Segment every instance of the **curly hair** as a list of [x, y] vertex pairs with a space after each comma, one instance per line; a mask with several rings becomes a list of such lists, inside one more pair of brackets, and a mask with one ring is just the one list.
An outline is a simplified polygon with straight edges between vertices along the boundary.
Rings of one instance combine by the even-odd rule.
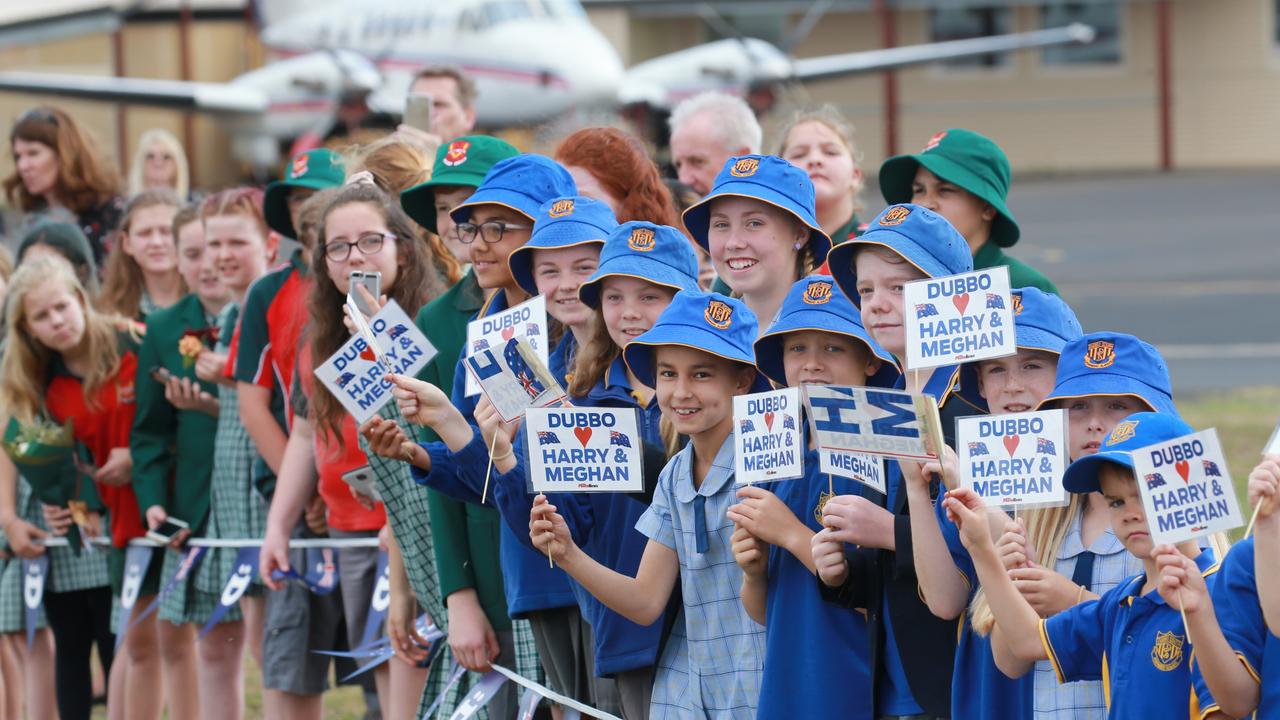
[[[122, 184], [117, 170], [100, 156], [97, 149], [99, 145], [90, 136], [68, 113], [56, 107], [35, 107], [19, 116], [10, 133], [11, 150], [16, 140], [41, 143], [52, 149], [57, 157], [58, 177], [54, 193], [61, 204], [78, 215], [102, 205], [118, 195]], [[48, 205], [48, 200], [29, 194], [16, 168], [3, 182], [6, 198], [25, 212], [41, 209]]]
[[608, 127], [593, 127], [580, 130], [564, 138], [555, 151], [554, 159], [564, 165], [584, 168], [603, 185], [608, 192], [620, 200], [620, 207], [616, 215], [619, 222], [642, 220], [664, 225], [673, 225], [676, 221], [670, 192], [662, 181], [659, 171], [635, 137], [619, 129]]

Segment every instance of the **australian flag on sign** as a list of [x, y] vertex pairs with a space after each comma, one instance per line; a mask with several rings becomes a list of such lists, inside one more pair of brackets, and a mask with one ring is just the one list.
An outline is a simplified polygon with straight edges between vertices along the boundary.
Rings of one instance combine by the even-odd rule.
[[994, 293], [986, 293], [986, 309], [1005, 309], [1005, 304], [1001, 295]]
[[1056, 448], [1053, 441], [1045, 438], [1037, 438], [1037, 445], [1036, 452], [1039, 453], [1052, 455], [1056, 453]]
[[488, 340], [482, 338], [477, 340], [473, 341], [472, 350], [473, 353], [478, 353], [489, 348], [489, 344]]
[[788, 414], [783, 414], [783, 429], [787, 429], [794, 430], [795, 428], [794, 417]]
[[1203, 460], [1204, 473], [1206, 477], [1222, 477], [1222, 474], [1218, 466], [1215, 462], [1208, 460]]
[[526, 336], [531, 337], [540, 335], [540, 329], [538, 325], [530, 323], [526, 325]]
[[510, 369], [515, 376], [530, 399], [535, 399], [546, 390], [545, 386], [538, 380], [533, 370], [519, 353], [517, 340], [513, 339], [507, 342], [503, 355], [504, 359]]
[[990, 455], [989, 451], [985, 443], [980, 441], [971, 441], [969, 444], [969, 452], [971, 456]]
[[350, 372], [343, 372], [337, 379], [337, 384], [341, 387], [345, 387], [349, 383], [355, 378], [354, 374]]
[[1161, 474], [1159, 472], [1155, 473], [1147, 474], [1144, 479], [1149, 489], [1153, 489], [1167, 485]]
[[616, 431], [610, 431], [610, 446], [618, 446], [628, 448], [632, 448], [629, 438], [623, 433]]
[[749, 419], [740, 420], [740, 432], [745, 433], [755, 432], [754, 423]]
[[538, 440], [539, 446], [554, 444], [560, 444], [558, 437], [553, 431], [538, 431]]
[[933, 303], [920, 303], [915, 306], [917, 318], [921, 318], [940, 315], [938, 311]]
[[407, 327], [401, 324], [397, 324], [388, 331], [388, 339], [394, 339], [402, 335], [408, 331]]

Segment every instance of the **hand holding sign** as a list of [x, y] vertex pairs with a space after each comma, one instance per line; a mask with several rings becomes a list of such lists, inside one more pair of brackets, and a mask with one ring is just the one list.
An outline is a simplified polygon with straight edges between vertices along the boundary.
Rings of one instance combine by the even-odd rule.
[[729, 519], [752, 536], [766, 543], [780, 547], [790, 547], [792, 540], [801, 535], [807, 536], [810, 531], [775, 494], [763, 488], [754, 486], [745, 486], [736, 490], [739, 502], [729, 507], [726, 514]]
[[437, 429], [451, 420], [465, 421], [444, 392], [433, 384], [403, 375], [393, 374], [386, 377], [393, 384], [392, 395], [402, 416], [409, 422]]
[[563, 565], [564, 559], [576, 546], [564, 518], [556, 512], [556, 507], [548, 502], [545, 495], [539, 494], [535, 499], [530, 512], [530, 539], [538, 551], [547, 555]]
[[[1254, 516], [1250, 524], [1250, 532], [1257, 520], [1263, 520], [1268, 525], [1273, 518], [1280, 518], [1276, 511], [1280, 506], [1280, 454], [1269, 454], [1264, 456], [1262, 462], [1252, 470], [1248, 479], [1248, 496], [1250, 504], [1254, 507]], [[1246, 537], [1251, 533], [1247, 532]]]
[[1153, 550], [1159, 574], [1157, 584], [1157, 590], [1168, 606], [1177, 608], [1185, 614], [1194, 614], [1209, 606], [1211, 602], [1207, 586], [1201, 571], [1193, 561], [1182, 553], [1173, 545], [1166, 544], [1157, 546]]

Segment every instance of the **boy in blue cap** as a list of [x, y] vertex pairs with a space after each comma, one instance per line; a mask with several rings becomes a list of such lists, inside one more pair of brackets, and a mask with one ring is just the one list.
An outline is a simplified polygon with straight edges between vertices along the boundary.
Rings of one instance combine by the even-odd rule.
[[1179, 553], [1211, 584], [1218, 568], [1211, 553], [1191, 541], [1154, 548], [1133, 467], [1133, 451], [1192, 433], [1193, 429], [1174, 415], [1145, 412], [1131, 415], [1111, 430], [1099, 452], [1074, 461], [1062, 480], [1069, 491], [1076, 493], [1100, 492], [1106, 499], [1111, 526], [1128, 551], [1143, 563], [1143, 572], [1127, 579], [1095, 601], [1083, 603], [1043, 620], [1017, 589], [1004, 568], [992, 542], [983, 500], [969, 488], [952, 490], [945, 501], [949, 515], [960, 528], [961, 537], [969, 551], [995, 617], [992, 644], [1000, 668], [1013, 677], [1027, 672], [1035, 660], [1049, 660], [1061, 682], [1102, 678], [1107, 689], [1108, 717], [1114, 720], [1165, 717], [1190, 711], [1191, 717], [1200, 717], [1191, 671], [1193, 648], [1176, 604], [1176, 594], [1161, 585], [1156, 554]]
[[[737, 492], [739, 502], [728, 509], [728, 516], [737, 526], [733, 536], [735, 558], [743, 570], [742, 601], [748, 612], [766, 631], [766, 667], [759, 702], [760, 717], [874, 718], [866, 618], [825, 601], [813, 579], [815, 572], [810, 540], [822, 527], [820, 522], [822, 501], [833, 493], [872, 497], [872, 492], [853, 479], [821, 474], [818, 451], [810, 441], [804, 462], [805, 475], [799, 479], [742, 487]], [[892, 356], [874, 343], [862, 327], [855, 309], [829, 276], [811, 275], [794, 284], [773, 324], [755, 343], [757, 367], [778, 385], [891, 386], [898, 375]], [[819, 663], [799, 663], [794, 659], [814, 652], [821, 647]]]
[[764, 651], [763, 630], [746, 614], [738, 595], [742, 572], [733, 559], [726, 508], [733, 500], [733, 397], [762, 387], [753, 360], [752, 343], [758, 333], [756, 318], [742, 302], [722, 296], [681, 290], [650, 330], [629, 343], [623, 352], [627, 364], [639, 380], [655, 388], [664, 418], [690, 441], [664, 468], [650, 508], [641, 517], [635, 528], [649, 538], [634, 578], [605, 567], [580, 549], [556, 507], [539, 496], [531, 514], [529, 535], [537, 547], [550, 555], [601, 602], [639, 625], [651, 625], [663, 614], [679, 579], [683, 604], [683, 623], [676, 622], [658, 665], [649, 718], [754, 718], [760, 686]]

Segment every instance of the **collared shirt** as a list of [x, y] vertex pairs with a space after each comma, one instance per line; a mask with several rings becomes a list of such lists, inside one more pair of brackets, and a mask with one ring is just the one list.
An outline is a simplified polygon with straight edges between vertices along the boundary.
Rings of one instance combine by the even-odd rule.
[[[692, 442], [671, 459], [662, 472], [651, 507], [640, 517], [635, 528], [652, 540], [676, 551], [680, 566], [683, 623], [678, 620], [658, 665], [651, 702], [651, 720], [704, 716], [710, 718], [754, 718], [761, 684], [765, 646], [764, 629], [748, 617], [739, 595], [742, 573], [734, 558], [731, 543], [734, 524], [725, 517], [728, 507], [737, 501], [733, 480], [734, 437], [731, 432], [723, 443], [701, 485], [695, 488], [693, 480], [694, 446]], [[705, 537], [705, 552], [697, 552], [699, 535]], [[695, 508], [701, 507], [703, 518], [696, 517]]]
[[[1082, 681], [1063, 684], [1059, 682], [1052, 664], [1047, 661], [1036, 662], [1034, 673], [1035, 720], [1095, 720], [1107, 716], [1101, 681]], [[1093, 593], [1100, 595], [1114, 588], [1126, 579], [1143, 572], [1142, 562], [1125, 549], [1108, 524], [1103, 532], [1087, 549], [1096, 555], [1090, 586]], [[1083, 511], [1077, 513], [1060, 547], [1054, 567], [1055, 572], [1071, 578], [1079, 557], [1085, 550], [1082, 540]]]
[[[1082, 603], [1040, 622], [1041, 640], [1061, 683], [1084, 679], [1102, 681], [1108, 717], [1114, 720], [1182, 717], [1191, 707], [1194, 718], [1200, 716], [1192, 689], [1191, 664], [1193, 648], [1178, 610], [1166, 604], [1157, 591], [1142, 592], [1147, 576], [1140, 574], [1126, 580], [1094, 601]], [[1212, 591], [1216, 581], [1217, 565], [1210, 550], [1203, 550], [1195, 560]]]

